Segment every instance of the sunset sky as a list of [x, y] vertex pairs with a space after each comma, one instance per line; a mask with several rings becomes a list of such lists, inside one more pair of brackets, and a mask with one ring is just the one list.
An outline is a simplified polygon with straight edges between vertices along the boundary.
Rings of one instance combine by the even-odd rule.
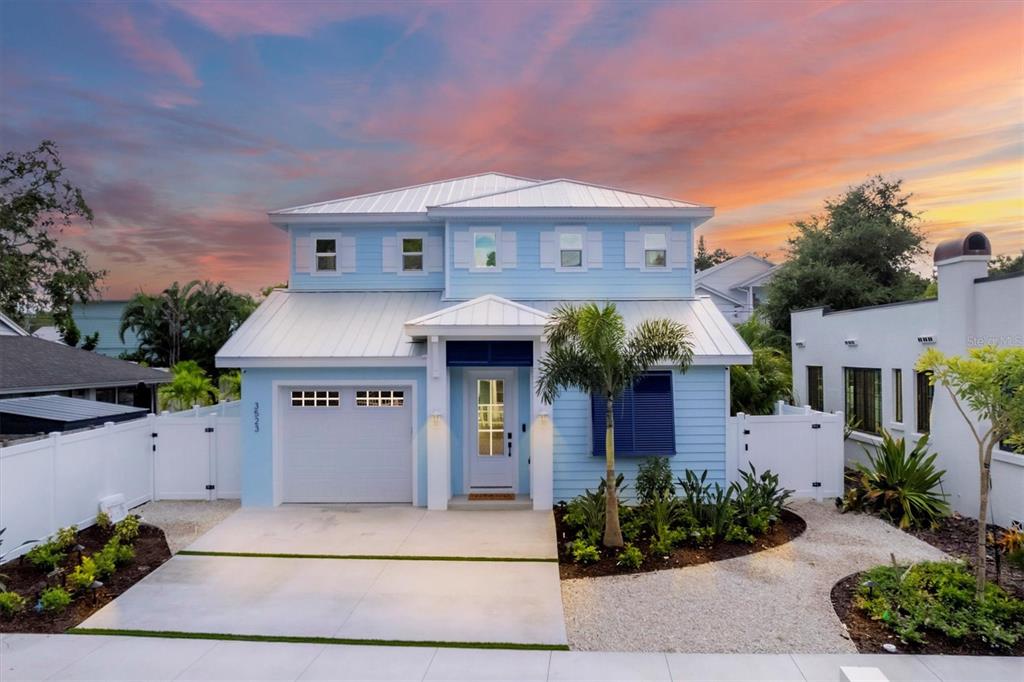
[[903, 178], [923, 216], [929, 245], [969, 228], [983, 229], [1001, 254], [1024, 248], [1024, 2], [914, 3], [777, 2], [663, 3], [303, 3], [227, 2], [95, 3], [3, 1], [0, 5], [0, 148], [25, 151], [46, 137], [57, 141], [71, 176], [97, 214], [93, 226], [73, 229], [66, 241], [87, 251], [93, 264], [110, 270], [105, 285], [110, 299], [162, 288], [175, 279], [211, 278], [249, 291], [287, 278], [285, 238], [264, 216], [274, 208], [490, 170], [538, 178], [569, 177], [715, 205], [718, 215], [700, 230], [711, 246], [781, 255], [791, 221], [820, 209], [823, 200], [875, 173]]

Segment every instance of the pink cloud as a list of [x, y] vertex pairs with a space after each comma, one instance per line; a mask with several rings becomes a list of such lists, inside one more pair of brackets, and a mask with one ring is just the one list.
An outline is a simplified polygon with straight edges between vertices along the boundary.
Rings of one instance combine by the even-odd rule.
[[235, 38], [247, 35], [266, 35], [299, 36], [308, 35], [326, 24], [356, 17], [387, 12], [387, 4], [372, 2], [277, 2], [260, 0], [244, 2], [229, 0], [173, 0], [170, 4], [205, 28], [226, 38]]
[[158, 76], [169, 76], [182, 85], [191, 88], [199, 88], [202, 84], [190, 62], [171, 41], [160, 35], [158, 25], [150, 23], [144, 28], [140, 27], [135, 18], [126, 11], [115, 10], [112, 5], [102, 13], [97, 13], [97, 20], [100, 24], [135, 64], [150, 74]]

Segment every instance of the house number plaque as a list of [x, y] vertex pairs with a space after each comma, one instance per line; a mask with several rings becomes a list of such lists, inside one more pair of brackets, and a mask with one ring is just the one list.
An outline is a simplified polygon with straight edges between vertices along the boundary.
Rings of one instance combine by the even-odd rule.
[[260, 422], [259, 403], [254, 401], [253, 412], [253, 420], [254, 432], [260, 432]]

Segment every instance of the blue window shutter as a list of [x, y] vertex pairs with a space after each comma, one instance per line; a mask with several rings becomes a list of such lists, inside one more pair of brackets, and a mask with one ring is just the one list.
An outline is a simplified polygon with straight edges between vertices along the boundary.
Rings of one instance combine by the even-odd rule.
[[533, 363], [532, 347], [533, 343], [529, 341], [447, 341], [446, 346], [447, 366], [481, 367], [486, 366], [521, 367], [530, 367]]
[[[613, 413], [615, 421], [615, 455], [636, 456], [675, 455], [674, 410], [672, 391], [672, 376], [670, 372], [650, 372], [645, 375], [632, 387], [627, 389], [613, 405]], [[605, 418], [606, 402], [602, 396], [591, 395], [593, 442], [593, 456], [604, 456], [606, 422]]]

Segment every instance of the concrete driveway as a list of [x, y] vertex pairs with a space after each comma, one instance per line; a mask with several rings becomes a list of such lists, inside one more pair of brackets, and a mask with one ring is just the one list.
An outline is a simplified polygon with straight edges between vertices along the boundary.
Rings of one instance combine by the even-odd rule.
[[561, 598], [552, 514], [527, 511], [460, 511], [432, 512], [403, 506], [301, 506], [239, 510], [82, 624], [81, 628], [329, 638], [356, 640], [563, 645], [567, 642]]

